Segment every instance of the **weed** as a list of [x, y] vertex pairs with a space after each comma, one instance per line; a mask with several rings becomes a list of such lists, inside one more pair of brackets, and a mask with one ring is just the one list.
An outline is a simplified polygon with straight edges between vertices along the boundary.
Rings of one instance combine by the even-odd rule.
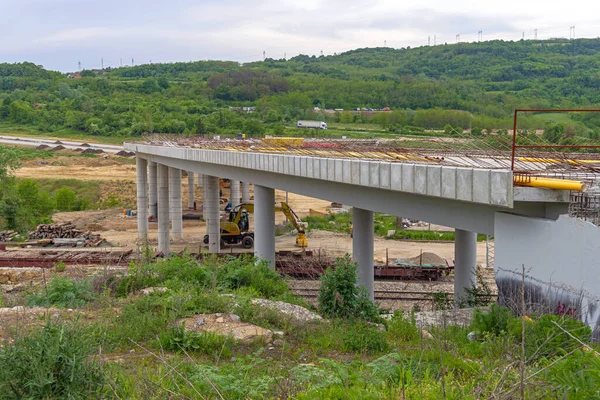
[[507, 332], [509, 323], [515, 318], [509, 309], [495, 303], [490, 306], [489, 312], [485, 312], [478, 309], [474, 310], [473, 320], [471, 324], [471, 329], [483, 333], [491, 333], [497, 335]]
[[86, 280], [74, 280], [68, 277], [63, 277], [55, 276], [48, 282], [46, 290], [40, 293], [30, 295], [28, 300], [29, 306], [42, 306], [46, 307], [53, 306], [65, 308], [76, 308], [81, 307], [91, 300], [93, 296], [90, 282]]
[[17, 340], [14, 344], [7, 344], [0, 349], [0, 391], [2, 398], [11, 399], [33, 398], [42, 399], [58, 398], [71, 399], [101, 398], [100, 393], [103, 383], [103, 377], [98, 365], [88, 357], [91, 351], [91, 343], [80, 332], [63, 325], [55, 325], [48, 323], [41, 331]]
[[396, 311], [391, 320], [387, 325], [387, 338], [396, 342], [403, 342], [417, 340], [420, 336], [420, 332], [416, 325], [416, 321], [413, 312], [407, 317], [402, 312]]
[[434, 310], [447, 310], [453, 308], [454, 304], [453, 300], [451, 297], [451, 295], [446, 292], [441, 291], [437, 291], [432, 294], [433, 304]]
[[[171, 327], [161, 334], [159, 339], [162, 347], [167, 350], [180, 351], [191, 351], [216, 356], [221, 355], [225, 357], [230, 357], [229, 348], [235, 344], [235, 340], [231, 337], [216, 334], [212, 332], [206, 332], [198, 333], [185, 330], [183, 325], [179, 327]], [[227, 350], [224, 354], [222, 350]]]
[[64, 272], [66, 269], [66, 265], [62, 260], [54, 265], [54, 268], [55, 272]]

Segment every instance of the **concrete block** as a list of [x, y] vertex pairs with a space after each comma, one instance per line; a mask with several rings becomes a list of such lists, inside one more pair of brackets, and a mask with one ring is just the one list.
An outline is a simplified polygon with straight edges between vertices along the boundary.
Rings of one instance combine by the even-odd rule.
[[441, 196], [445, 198], [456, 199], [456, 168], [452, 167], [442, 167], [441, 174], [441, 182], [442, 186], [441, 191]]
[[295, 156], [291, 156], [287, 158], [287, 165], [288, 163], [287, 171], [286, 173], [290, 175], [295, 175], [294, 169], [295, 161]]
[[360, 161], [360, 180], [359, 184], [363, 186], [369, 186], [369, 176], [370, 178], [369, 162], [365, 161]]
[[336, 159], [335, 162], [335, 181], [338, 182], [343, 182], [343, 164], [341, 159]]
[[314, 164], [313, 160], [309, 158], [308, 160], [307, 158], [307, 176], [310, 177], [314, 178]]
[[400, 163], [391, 163], [390, 166], [390, 187], [392, 190], [401, 191], [402, 189], [402, 164]]
[[320, 162], [320, 179], [326, 180], [328, 176], [327, 171], [327, 159], [321, 159]]
[[402, 191], [410, 193], [414, 193], [414, 169], [415, 165], [411, 164], [402, 164]]
[[491, 183], [490, 180], [490, 170], [483, 170], [475, 169], [473, 172], [473, 201], [480, 203], [490, 204]]
[[296, 156], [295, 158], [294, 156], [294, 167], [295, 175], [297, 176], [301, 176], [301, 170], [300, 166], [301, 164], [300, 160], [301, 158], [300, 156]]
[[511, 173], [506, 171], [495, 171], [490, 171], [491, 187], [491, 198], [490, 200], [492, 205], [505, 206], [512, 207], [512, 191], [513, 185]]
[[466, 201], [473, 201], [473, 169], [467, 168], [456, 168], [456, 199]]
[[389, 163], [382, 163], [380, 164], [379, 187], [386, 189], [389, 189], [391, 185], [391, 164]]
[[269, 154], [268, 157], [268, 165], [267, 170], [271, 172], [276, 172], [275, 165], [275, 155]]
[[279, 156], [278, 157], [279, 163], [279, 167], [278, 171], [281, 173], [285, 172], [284, 171], [284, 168], [287, 156], [283, 156], [281, 155]]
[[441, 166], [428, 166], [427, 169], [427, 195], [431, 196], [440, 197], [442, 188]]
[[414, 176], [414, 193], [421, 194], [427, 194], [427, 166], [421, 165], [415, 165]]
[[335, 179], [335, 160], [333, 159], [327, 159], [327, 179], [330, 181], [334, 181]]
[[321, 175], [320, 164], [320, 159], [315, 157], [315, 158], [312, 159], [313, 169], [313, 178], [318, 179], [320, 179]]
[[351, 167], [351, 183], [357, 185], [361, 184], [360, 183], [361, 172], [360, 169], [360, 161], [356, 160], [352, 160], [350, 161]]
[[351, 162], [350, 160], [342, 160], [342, 169], [343, 171], [342, 176], [343, 174], [342, 181], [343, 183], [350, 184], [352, 183]]
[[369, 185], [372, 187], [380, 187], [380, 162], [373, 161], [369, 161], [369, 174], [370, 178]]

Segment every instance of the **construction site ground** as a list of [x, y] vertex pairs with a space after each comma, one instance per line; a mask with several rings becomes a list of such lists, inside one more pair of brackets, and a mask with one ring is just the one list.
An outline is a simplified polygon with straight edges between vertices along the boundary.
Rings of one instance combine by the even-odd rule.
[[[103, 197], [110, 191], [116, 195], [135, 197], [135, 166], [131, 159], [113, 156], [86, 157], [70, 154], [52, 157], [47, 164], [36, 160], [25, 161], [23, 167], [17, 171], [17, 176], [40, 179], [47, 178], [98, 180], [104, 182]], [[124, 217], [122, 207], [114, 209], [56, 213], [52, 219], [56, 222], [73, 221], [79, 229], [87, 229], [104, 237], [110, 246], [102, 249], [109, 252], [111, 248], [138, 250], [136, 217]], [[388, 240], [382, 237], [375, 237], [375, 260], [382, 262], [388, 260], [391, 264], [397, 259], [413, 258], [424, 252], [434, 253], [443, 259], [454, 260], [454, 242], [433, 242]], [[315, 230], [309, 230], [307, 235], [309, 243], [308, 249], [328, 255], [341, 255], [352, 252], [352, 240], [349, 234]], [[388, 290], [418, 292], [434, 292], [441, 291], [449, 293], [453, 291], [453, 276], [450, 275], [436, 282], [420, 281], [382, 281], [376, 283], [376, 290]], [[192, 252], [207, 252], [207, 247], [201, 243], [206, 231], [205, 222], [198, 220], [183, 220], [184, 239], [172, 243], [171, 250], [177, 252], [187, 249]], [[41, 271], [33, 269], [21, 270], [18, 274], [24, 275], [13, 279], [1, 278], [7, 275], [14, 277], [16, 272], [9, 272], [9, 267], [0, 272], [0, 286], [11, 289], [41, 281], [43, 277]], [[300, 218], [309, 214], [309, 210], [323, 210], [331, 206], [331, 202], [288, 193], [289, 204]], [[276, 250], [301, 251], [295, 244], [295, 234], [287, 233], [276, 237]], [[478, 255], [477, 264], [486, 265], [486, 242], [479, 242], [477, 246]], [[292, 287], [307, 288], [316, 288], [318, 283], [307, 280], [291, 280]], [[156, 248], [157, 232], [157, 223], [149, 223], [149, 245]], [[184, 213], [201, 213], [201, 210], [187, 210], [187, 179], [183, 178], [183, 197]], [[448, 228], [435, 225], [425, 225], [414, 229], [449, 230]], [[223, 252], [248, 252], [240, 247], [233, 246], [224, 248]], [[276, 202], [286, 201], [286, 192], [276, 191]], [[495, 290], [492, 270], [488, 270], [485, 274], [490, 285]], [[196, 191], [196, 202], [200, 206], [202, 202], [202, 191], [199, 187]], [[285, 221], [284, 214], [278, 214], [275, 223], [280, 224]], [[229, 198], [229, 189], [225, 188], [222, 193], [224, 198]], [[431, 303], [427, 301], [421, 309], [431, 309]], [[249, 223], [254, 227], [252, 216]], [[69, 266], [67, 273], [73, 269]]]

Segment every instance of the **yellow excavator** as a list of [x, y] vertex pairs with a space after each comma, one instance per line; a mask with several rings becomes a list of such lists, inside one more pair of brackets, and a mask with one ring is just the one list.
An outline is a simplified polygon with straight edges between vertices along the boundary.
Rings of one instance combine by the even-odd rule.
[[[254, 213], [254, 204], [248, 203], [241, 204], [233, 208], [229, 213], [227, 221], [221, 221], [220, 225], [221, 235], [221, 245], [230, 244], [242, 244], [242, 247], [249, 249], [253, 247], [254, 243], [254, 232], [250, 231], [249, 222], [249, 213]], [[275, 212], [281, 212], [285, 215], [287, 219], [297, 231], [296, 245], [300, 247], [308, 247], [308, 242], [304, 227], [295, 213], [286, 202], [281, 202], [281, 206], [275, 206]], [[209, 243], [208, 234], [204, 238], [205, 245]]]

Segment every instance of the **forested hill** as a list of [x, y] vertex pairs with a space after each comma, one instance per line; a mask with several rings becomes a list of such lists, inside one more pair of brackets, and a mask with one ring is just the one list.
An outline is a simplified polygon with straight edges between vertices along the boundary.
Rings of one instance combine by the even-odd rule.
[[[65, 127], [105, 134], [137, 134], [148, 130], [157, 131], [227, 130], [230, 126], [221, 113], [217, 122], [214, 113], [228, 106], [256, 106], [258, 113], [249, 117], [268, 126], [292, 121], [297, 118], [310, 117], [312, 107], [354, 109], [358, 107], [403, 109], [406, 115], [402, 123], [410, 123], [419, 110], [463, 110], [474, 114], [476, 124], [492, 126], [506, 125], [514, 107], [556, 108], [600, 106], [600, 39], [556, 40], [537, 41], [465, 43], [400, 49], [383, 48], [359, 49], [336, 55], [321, 57], [298, 56], [288, 60], [273, 60], [244, 64], [228, 61], [204, 61], [185, 63], [155, 64], [109, 69], [104, 76], [83, 70], [81, 79], [69, 79], [57, 73], [46, 71], [31, 64], [0, 64], [0, 119], [38, 125], [45, 131]], [[582, 119], [588, 127], [599, 125], [591, 115]], [[424, 127], [435, 127], [444, 121], [423, 123]], [[45, 104], [41, 110], [27, 109], [37, 103]], [[243, 128], [243, 122], [238, 122], [235, 129]]]

